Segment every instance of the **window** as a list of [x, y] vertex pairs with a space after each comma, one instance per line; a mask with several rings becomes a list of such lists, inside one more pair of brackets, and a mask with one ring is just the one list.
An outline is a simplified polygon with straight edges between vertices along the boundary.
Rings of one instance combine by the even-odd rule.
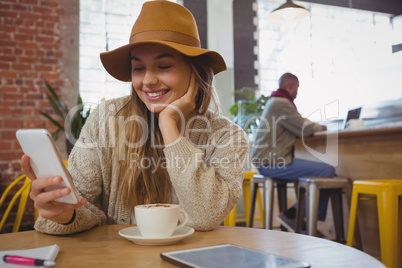
[[110, 76], [104, 69], [98, 55], [102, 52], [109, 51], [128, 43], [130, 33], [134, 22], [137, 18], [143, 4], [146, 0], [87, 0], [85, 1], [80, 1], [80, 34], [79, 85], [80, 93], [85, 104], [91, 106], [95, 106], [103, 99], [109, 99], [129, 95], [131, 91], [131, 84], [119, 81]]
[[[300, 113], [306, 117], [320, 109], [335, 103], [339, 104], [339, 109], [335, 114], [331, 113], [331, 117], [336, 116], [343, 119], [348, 109], [359, 106], [365, 108], [378, 106], [380, 102], [402, 98], [402, 93], [400, 89], [402, 73], [402, 52], [392, 54], [393, 39], [396, 34], [389, 15], [347, 8], [343, 8], [316, 4], [299, 3], [311, 11], [310, 17], [297, 23], [291, 23], [279, 24], [268, 20], [269, 13], [283, 3], [283, 1], [259, 0], [258, 4], [259, 28], [259, 34], [260, 90], [262, 94], [268, 94], [278, 88], [277, 79], [285, 72], [291, 72], [298, 76], [300, 81], [299, 94], [295, 101]], [[369, 109], [366, 109], [361, 116], [369, 116]], [[334, 119], [327, 116], [321, 120]]]

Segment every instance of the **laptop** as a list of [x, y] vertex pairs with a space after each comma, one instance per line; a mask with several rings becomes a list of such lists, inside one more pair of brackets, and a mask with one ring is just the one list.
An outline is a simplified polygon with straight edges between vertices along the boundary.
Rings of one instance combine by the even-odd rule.
[[359, 108], [355, 108], [348, 111], [347, 116], [344, 122], [343, 126], [344, 130], [346, 127], [346, 123], [351, 119], [360, 119], [360, 115], [361, 113], [362, 107], [357, 107]]

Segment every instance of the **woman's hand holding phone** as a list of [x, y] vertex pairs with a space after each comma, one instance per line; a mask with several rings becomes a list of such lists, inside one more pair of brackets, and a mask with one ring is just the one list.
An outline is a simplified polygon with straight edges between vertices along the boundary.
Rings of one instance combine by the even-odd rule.
[[32, 180], [31, 187], [30, 198], [34, 201], [34, 205], [41, 217], [60, 223], [68, 223], [72, 218], [74, 214], [74, 210], [86, 204], [87, 200], [84, 198], [80, 200], [78, 204], [73, 204], [61, 203], [53, 200], [70, 194], [71, 188], [65, 187], [45, 192], [44, 189], [53, 186], [61, 185], [62, 179], [60, 176], [41, 178], [38, 179], [32, 169], [29, 156], [23, 154], [21, 161], [21, 166], [22, 172], [28, 176]]

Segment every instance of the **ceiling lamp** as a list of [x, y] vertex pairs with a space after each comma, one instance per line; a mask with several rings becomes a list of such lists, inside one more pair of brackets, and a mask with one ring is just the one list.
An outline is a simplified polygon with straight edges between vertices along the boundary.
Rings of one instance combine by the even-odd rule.
[[308, 16], [309, 16], [310, 12], [305, 8], [299, 5], [295, 4], [290, 0], [287, 0], [286, 3], [280, 6], [271, 12], [269, 19], [273, 21], [281, 22], [294, 21], [298, 21]]

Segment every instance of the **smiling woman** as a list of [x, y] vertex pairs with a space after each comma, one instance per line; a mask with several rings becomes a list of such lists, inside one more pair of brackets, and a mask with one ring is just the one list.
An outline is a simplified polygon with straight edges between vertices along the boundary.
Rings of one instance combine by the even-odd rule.
[[190, 79], [192, 70], [189, 63], [182, 54], [173, 49], [163, 45], [157, 44], [149, 44], [145, 45], [140, 45], [131, 50], [132, 74], [132, 84], [137, 94], [151, 112], [157, 113], [161, 112], [167, 105], [180, 98], [186, 93], [190, 83]]
[[105, 101], [92, 111], [70, 156], [68, 166], [76, 186], [82, 198], [80, 203], [72, 205], [58, 203], [53, 200], [64, 195], [67, 189], [43, 193], [43, 189], [58, 184], [54, 177], [37, 180], [25, 155], [22, 161], [23, 172], [33, 179], [31, 195], [41, 216], [34, 226], [38, 231], [54, 234], [68, 234], [87, 230], [99, 224], [125, 224], [134, 222], [134, 207], [139, 204], [167, 203], [178, 203], [188, 214], [188, 225], [196, 230], [211, 230], [221, 223], [237, 203], [242, 194], [243, 168], [248, 149], [248, 142], [243, 130], [229, 120], [219, 115], [219, 110], [208, 111], [211, 100], [219, 108], [219, 103], [212, 83], [214, 75], [227, 69], [224, 60], [217, 52], [201, 48], [196, 23], [191, 13], [181, 5], [166, 1], [149, 1], [144, 4], [140, 14], [133, 27], [129, 44], [101, 54], [101, 60], [107, 72], [119, 80], [132, 82], [131, 96]]

